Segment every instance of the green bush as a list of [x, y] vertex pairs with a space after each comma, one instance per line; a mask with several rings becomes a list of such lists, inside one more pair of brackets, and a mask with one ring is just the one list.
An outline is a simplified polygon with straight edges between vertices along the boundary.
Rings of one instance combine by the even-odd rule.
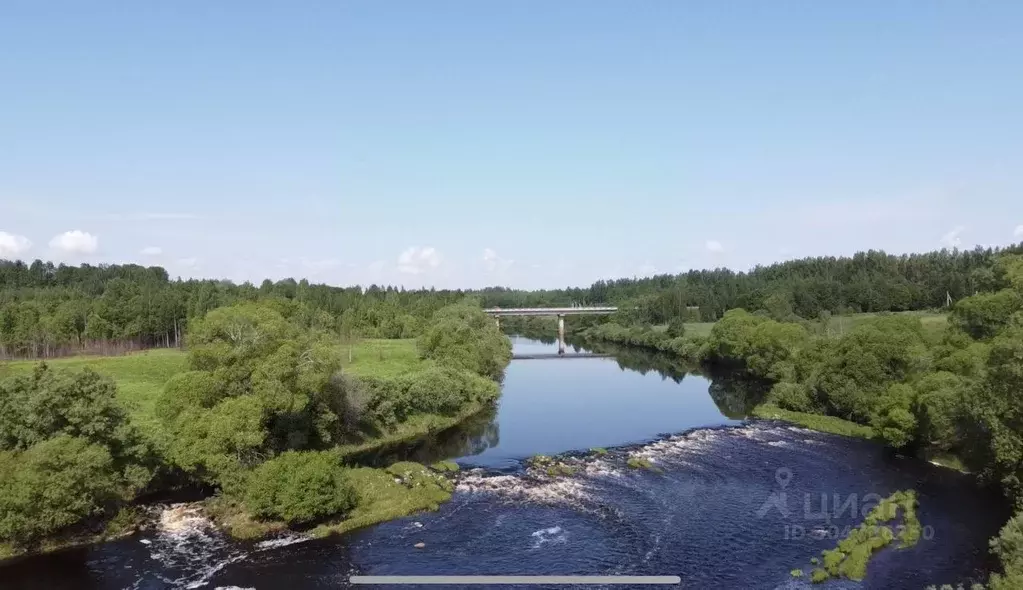
[[667, 325], [666, 334], [669, 338], [673, 339], [682, 338], [685, 334], [685, 324], [682, 318], [676, 317], [670, 320]]
[[992, 337], [1001, 329], [1007, 325], [1010, 317], [1013, 313], [1023, 308], [1023, 299], [1015, 290], [1005, 289], [992, 293], [983, 293], [964, 298], [957, 302], [953, 308], [949, 320], [951, 324], [976, 339], [986, 339]]
[[418, 339], [419, 352], [424, 358], [433, 359], [446, 366], [466, 370], [491, 379], [500, 380], [511, 357], [511, 345], [492, 319], [479, 308], [468, 304], [458, 304], [448, 306], [437, 311], [425, 331]]
[[378, 425], [390, 426], [404, 421], [410, 417], [419, 414], [453, 415], [463, 410], [471, 403], [488, 403], [496, 400], [500, 393], [500, 388], [496, 382], [468, 371], [426, 362], [423, 369], [391, 377], [367, 377], [361, 379], [370, 392], [365, 415]]
[[781, 408], [798, 412], [814, 412], [820, 410], [812, 396], [809, 389], [806, 385], [788, 382], [779, 382], [773, 386], [768, 395], [768, 402], [773, 404]]
[[81, 438], [61, 434], [21, 452], [0, 451], [0, 539], [20, 545], [31, 545], [49, 535], [59, 532], [103, 511], [105, 507], [117, 500], [122, 490], [121, 482], [110, 453], [104, 448]]
[[291, 524], [307, 524], [351, 510], [357, 503], [357, 494], [350, 482], [345, 469], [340, 465], [337, 455], [328, 451], [289, 451], [260, 465], [249, 475], [245, 493], [245, 505], [258, 518], [281, 521]]
[[129, 435], [126, 414], [116, 400], [116, 387], [113, 381], [88, 368], [78, 371], [54, 370], [44, 363], [39, 363], [31, 374], [8, 378], [0, 383], [0, 450], [23, 450], [59, 434], [85, 438], [93, 442], [110, 448], [122, 446]]

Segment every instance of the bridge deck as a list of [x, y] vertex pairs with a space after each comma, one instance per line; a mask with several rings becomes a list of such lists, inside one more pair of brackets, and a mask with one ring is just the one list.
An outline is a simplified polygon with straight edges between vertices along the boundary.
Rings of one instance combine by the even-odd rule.
[[618, 307], [608, 306], [590, 306], [592, 307], [528, 308], [492, 308], [484, 309], [484, 312], [493, 316], [553, 316], [574, 315], [597, 314], [610, 314], [618, 311]]

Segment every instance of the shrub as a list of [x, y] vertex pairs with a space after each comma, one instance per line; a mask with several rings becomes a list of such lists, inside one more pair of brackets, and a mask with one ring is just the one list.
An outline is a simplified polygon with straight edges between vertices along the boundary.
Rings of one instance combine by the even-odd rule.
[[0, 452], [0, 539], [23, 545], [29, 545], [101, 512], [107, 504], [116, 500], [119, 492], [119, 479], [110, 453], [105, 449], [84, 439], [63, 434], [35, 445], [23, 452]]
[[684, 321], [680, 318], [676, 317], [671, 319], [668, 323], [666, 333], [669, 338], [674, 339], [683, 337], [685, 334], [685, 326]]
[[494, 321], [479, 308], [468, 304], [449, 305], [436, 312], [430, 324], [418, 341], [420, 353], [424, 358], [433, 359], [444, 365], [469, 371], [492, 379], [499, 380], [511, 358], [511, 346], [509, 341], [497, 327]]
[[819, 409], [813, 398], [809, 389], [806, 385], [788, 382], [779, 382], [773, 386], [768, 396], [768, 401], [776, 405], [781, 408], [798, 412], [817, 412]]
[[262, 464], [250, 474], [245, 494], [245, 504], [254, 515], [263, 519], [278, 520], [293, 524], [308, 524], [352, 509], [357, 503], [357, 495], [347, 476], [346, 469], [340, 465], [337, 455], [328, 451], [289, 451]]
[[0, 449], [12, 449], [23, 450], [58, 434], [87, 438], [93, 442], [107, 446], [117, 444], [121, 431], [127, 422], [126, 414], [116, 400], [116, 387], [113, 381], [88, 368], [80, 371], [52, 370], [44, 363], [39, 363], [31, 374], [10, 378], [0, 383]]

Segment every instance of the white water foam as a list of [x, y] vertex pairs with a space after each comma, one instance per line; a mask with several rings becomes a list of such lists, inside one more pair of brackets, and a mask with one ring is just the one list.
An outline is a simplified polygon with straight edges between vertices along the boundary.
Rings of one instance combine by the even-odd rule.
[[156, 535], [149, 544], [151, 559], [160, 562], [163, 570], [178, 575], [174, 578], [159, 576], [161, 581], [174, 588], [194, 589], [207, 585], [214, 575], [228, 565], [248, 557], [246, 553], [232, 547], [229, 541], [215, 529], [212, 523], [203, 513], [199, 504], [173, 504], [162, 511], [156, 524]]
[[697, 430], [681, 435], [677, 435], [650, 443], [639, 449], [630, 453], [629, 456], [648, 460], [655, 464], [659, 459], [669, 458], [675, 460], [689, 456], [701, 454], [712, 444], [722, 436], [720, 430]]
[[562, 544], [567, 542], [567, 534], [560, 526], [548, 527], [550, 528], [541, 529], [531, 533], [531, 537], [534, 539], [532, 548], [537, 549], [545, 544]]
[[584, 480], [567, 476], [545, 479], [533, 479], [515, 475], [506, 475], [486, 476], [479, 473], [470, 473], [461, 478], [456, 489], [461, 492], [472, 494], [490, 494], [498, 496], [508, 501], [526, 501], [551, 505], [571, 505], [580, 507], [593, 500]]
[[255, 544], [255, 548], [260, 551], [284, 547], [304, 542], [310, 540], [310, 537], [296, 534], [292, 534], [281, 537], [262, 541]]

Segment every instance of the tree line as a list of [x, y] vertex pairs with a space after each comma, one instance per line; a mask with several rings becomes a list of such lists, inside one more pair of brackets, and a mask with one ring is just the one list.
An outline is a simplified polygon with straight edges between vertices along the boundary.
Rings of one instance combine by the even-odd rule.
[[465, 291], [414, 290], [379, 286], [343, 288], [291, 279], [276, 281], [264, 280], [258, 287], [249, 283], [236, 284], [225, 280], [171, 280], [164, 268], [133, 265], [66, 266], [37, 260], [31, 263], [0, 260], [0, 358], [47, 358], [89, 350], [103, 353], [126, 349], [179, 345], [190, 322], [216, 308], [237, 303], [277, 299], [298, 302], [313, 312], [325, 314], [324, 328], [345, 337], [412, 338], [418, 335], [436, 310], [464, 299]]
[[694, 270], [675, 275], [665, 274], [649, 278], [601, 280], [586, 288], [528, 291], [495, 288], [480, 291], [487, 306], [522, 307], [581, 303], [617, 305], [630, 308], [637, 321], [655, 324], [666, 324], [675, 317], [691, 321], [716, 321], [729, 309], [785, 309], [802, 318], [817, 318], [823, 310], [835, 314], [866, 312], [922, 310], [944, 307], [949, 297], [955, 301], [975, 293], [992, 290], [997, 282], [995, 260], [1002, 254], [1023, 253], [1023, 243], [1005, 248], [977, 248], [973, 250], [942, 250], [919, 254], [895, 255], [876, 250], [857, 253], [849, 257], [811, 257], [756, 267], [745, 273], [728, 269]]
[[674, 319], [715, 322], [730, 308], [761, 309], [812, 319], [823, 313], [902, 311], [938, 308], [978, 292], [992, 291], [999, 281], [994, 262], [1000, 254], [1023, 253], [1023, 244], [1002, 249], [943, 250], [921, 254], [895, 255], [873, 250], [846, 257], [817, 257], [783, 262], [739, 272], [721, 268], [645, 278], [598, 281], [588, 287], [529, 291], [496, 287], [477, 290], [407, 290], [394, 286], [340, 287], [292, 279], [237, 284], [224, 280], [171, 280], [164, 268], [133, 265], [55, 265], [50, 262], [0, 261], [0, 357], [53, 357], [89, 348], [177, 346], [189, 321], [223, 305], [277, 298], [297, 301], [333, 317], [330, 329], [341, 335], [406, 339], [417, 336], [434, 311], [470, 295], [486, 306], [506, 307], [568, 305], [580, 303], [617, 305], [629, 309], [635, 321], [663, 325]]

